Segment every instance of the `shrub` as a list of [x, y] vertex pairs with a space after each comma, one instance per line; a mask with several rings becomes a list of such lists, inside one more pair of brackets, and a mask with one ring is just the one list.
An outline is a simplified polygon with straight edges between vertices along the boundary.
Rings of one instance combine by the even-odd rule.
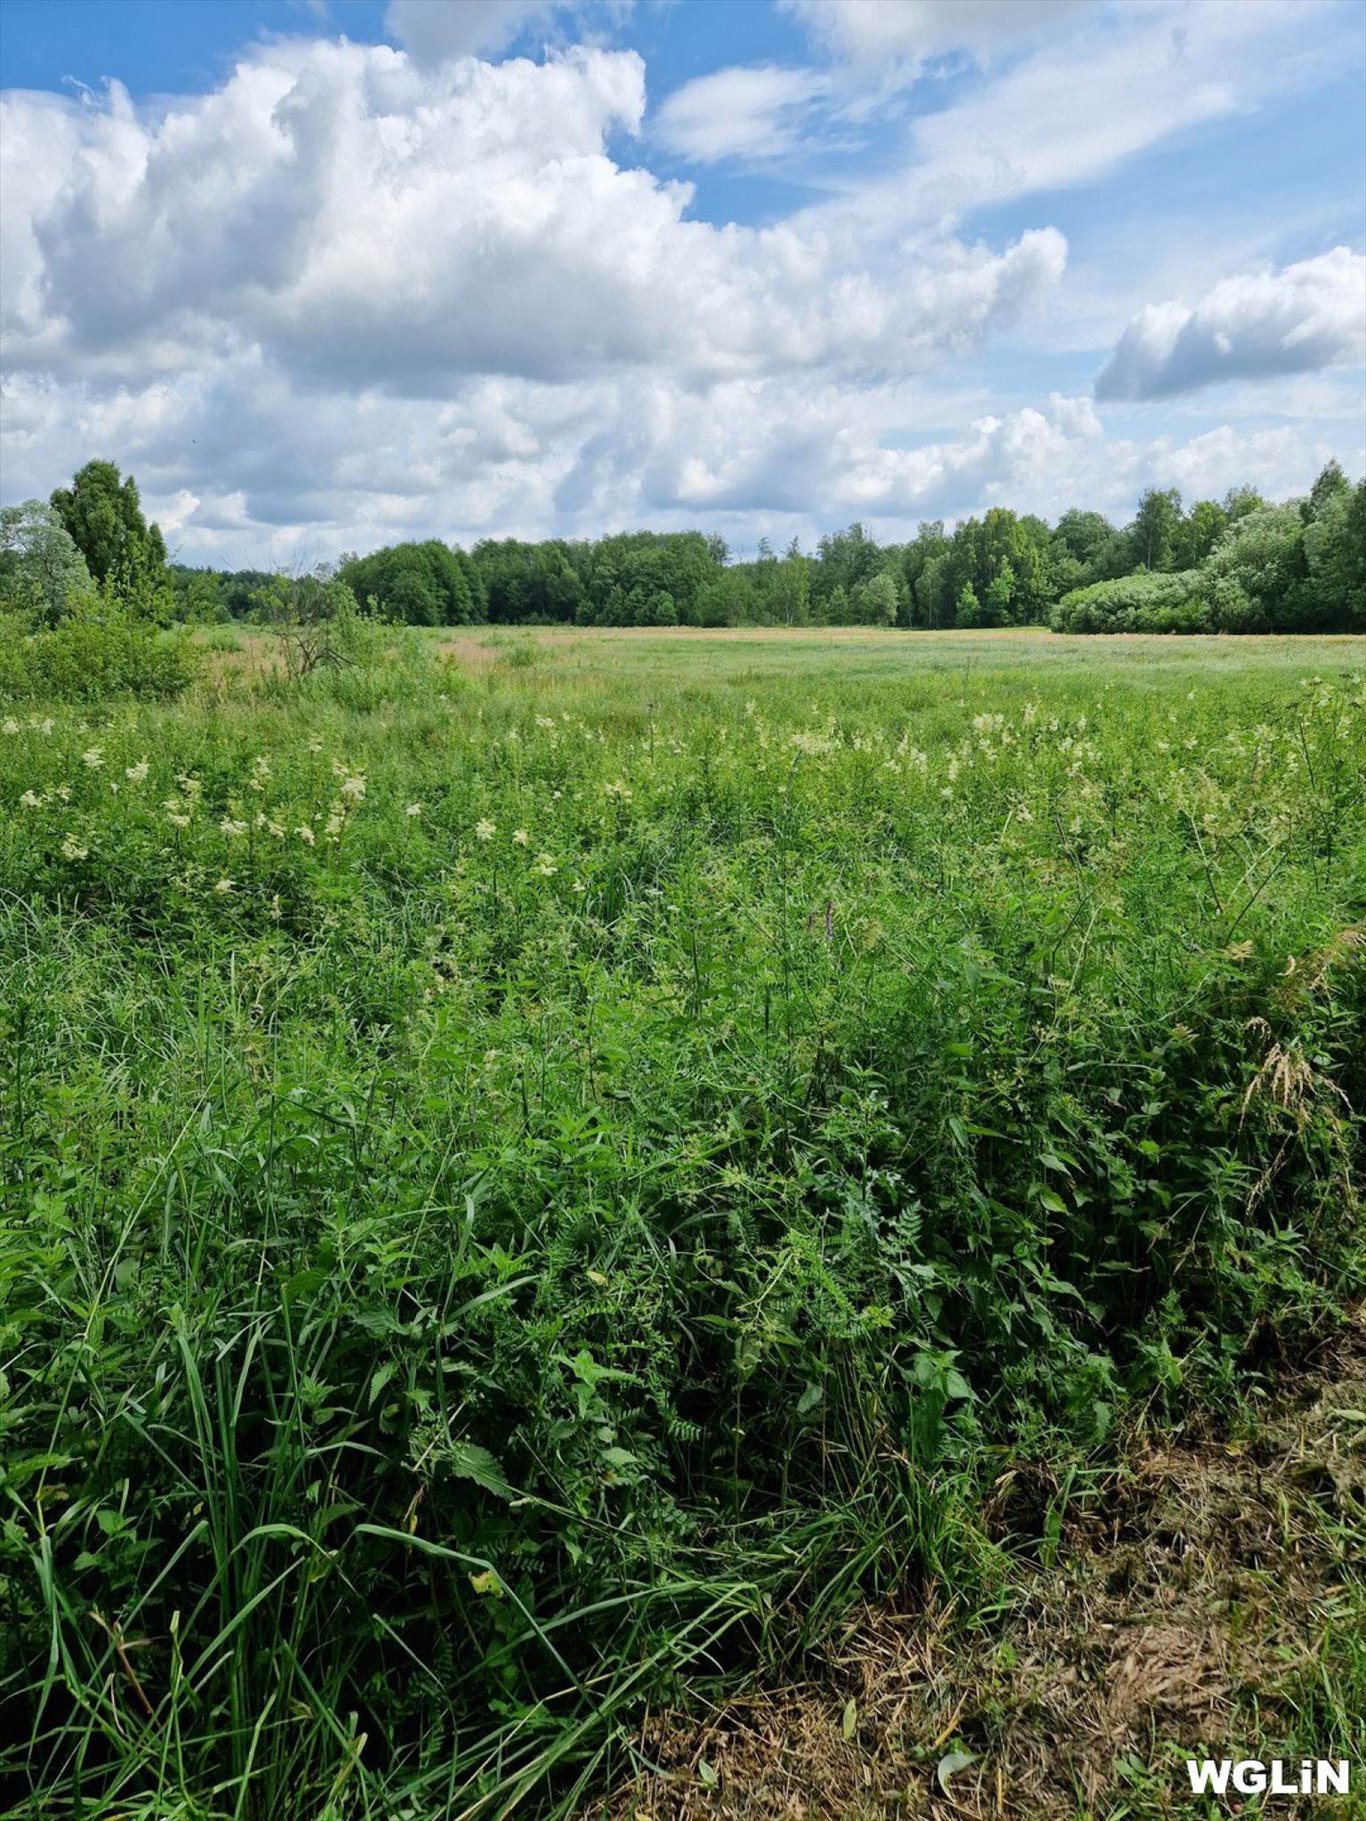
[[16, 701], [33, 698], [89, 703], [122, 696], [143, 699], [171, 699], [183, 693], [193, 679], [197, 663], [185, 634], [165, 632], [116, 607], [88, 602], [59, 625], [25, 635], [13, 615], [7, 616], [13, 635], [0, 643], [0, 700]]
[[1203, 576], [1197, 570], [1158, 575], [1141, 570], [1124, 578], [1099, 582], [1068, 594], [1054, 607], [1050, 622], [1054, 631], [1068, 633], [1137, 633], [1202, 632], [1210, 629], [1211, 620]]

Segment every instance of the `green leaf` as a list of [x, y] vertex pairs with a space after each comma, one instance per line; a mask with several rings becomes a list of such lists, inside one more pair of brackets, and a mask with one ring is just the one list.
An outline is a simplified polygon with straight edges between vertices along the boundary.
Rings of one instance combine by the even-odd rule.
[[969, 1751], [958, 1749], [946, 1753], [939, 1761], [935, 1772], [940, 1789], [947, 1797], [950, 1793], [948, 1780], [955, 1774], [971, 1765], [975, 1760], [975, 1754]]
[[499, 1462], [488, 1450], [480, 1446], [463, 1441], [452, 1443], [443, 1456], [444, 1462], [457, 1477], [468, 1479], [500, 1497], [509, 1500], [517, 1496], [515, 1489], [509, 1483]]
[[798, 1401], [797, 1408], [798, 1417], [804, 1417], [811, 1413], [823, 1400], [823, 1387], [819, 1382], [813, 1381], [807, 1384]]

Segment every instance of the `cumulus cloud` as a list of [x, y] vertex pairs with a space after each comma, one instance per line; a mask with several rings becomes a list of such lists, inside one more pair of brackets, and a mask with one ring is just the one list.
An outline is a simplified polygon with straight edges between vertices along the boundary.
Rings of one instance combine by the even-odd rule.
[[1194, 305], [1176, 301], [1147, 306], [1132, 319], [1096, 381], [1096, 396], [1105, 399], [1157, 399], [1231, 379], [1252, 379], [1308, 372], [1366, 361], [1366, 258], [1340, 246], [1321, 256], [1273, 270], [1225, 279]]
[[666, 149], [692, 162], [712, 162], [731, 157], [775, 157], [796, 144], [804, 114], [828, 86], [816, 71], [763, 65], [729, 67], [688, 82], [668, 96], [655, 118], [655, 133]]
[[[980, 390], [945, 401], [943, 375], [1055, 295], [1068, 259], [1063, 235], [1043, 225], [976, 240], [960, 223], [973, 205], [1105, 169], [1130, 149], [1242, 100], [1236, 81], [1215, 79], [1247, 8], [1201, 10], [1179, 55], [1149, 18], [1117, 37], [1080, 29], [1063, 94], [1031, 53], [939, 113], [918, 115], [893, 178], [860, 182], [765, 229], [700, 220], [690, 184], [661, 179], [648, 165], [656, 143], [688, 158], [760, 157], [848, 99], [843, 74], [772, 68], [719, 72], [676, 93], [645, 132], [646, 70], [635, 52], [582, 47], [491, 64], [472, 53], [500, 33], [568, 15], [542, 6], [507, 11], [393, 1], [402, 47], [295, 38], [253, 47], [212, 92], [137, 105], [114, 84], [104, 96], [7, 95], [0, 104], [0, 322], [7, 348], [3, 408], [5, 496], [41, 494], [95, 452], [131, 468], [186, 559], [295, 564], [408, 536], [585, 535], [629, 524], [707, 524], [745, 544], [760, 525], [804, 535], [856, 514], [899, 536], [920, 516], [957, 515], [998, 501], [1052, 513], [1077, 500], [1122, 510], [1145, 482], [1237, 469], [1237, 438], [1139, 448], [1103, 436], [1090, 400], [1018, 392], [991, 413]], [[1307, 445], [1282, 439], [1257, 456], [1297, 484]], [[1153, 96], [1133, 130], [1114, 127], [1135, 81]], [[956, 46], [985, 61], [992, 45], [961, 24]], [[923, 36], [896, 56], [937, 55]]]
[[377, 386], [412, 397], [443, 397], [458, 377], [494, 373], [560, 381], [621, 365], [659, 365], [699, 381], [731, 373], [833, 364], [853, 373], [921, 362], [1006, 322], [1056, 281], [1066, 260], [1063, 238], [1050, 228], [1028, 232], [1000, 251], [942, 236], [909, 249], [888, 236], [841, 234], [836, 221], [794, 219], [771, 229], [719, 228], [689, 217], [690, 188], [614, 162], [608, 137], [641, 126], [645, 69], [636, 53], [578, 49], [543, 63], [459, 61], [424, 70], [390, 47], [293, 41], [256, 52], [217, 90], [144, 117], [116, 87], [103, 107], [18, 95], [7, 101], [6, 142], [22, 148], [5, 210], [6, 262], [13, 239], [12, 311], [6, 326], [11, 364], [123, 376], [201, 366], [207, 358], [258, 346], [306, 385]]

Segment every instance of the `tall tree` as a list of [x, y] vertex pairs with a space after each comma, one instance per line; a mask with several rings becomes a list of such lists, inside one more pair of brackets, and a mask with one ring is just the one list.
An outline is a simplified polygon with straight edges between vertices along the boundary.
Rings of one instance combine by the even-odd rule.
[[1129, 532], [1134, 563], [1154, 572], [1172, 569], [1176, 540], [1181, 521], [1181, 496], [1179, 490], [1150, 488], [1141, 496], [1135, 520]]
[[115, 463], [94, 459], [79, 470], [69, 488], [59, 488], [51, 495], [51, 504], [84, 559], [92, 577], [101, 585], [109, 584], [131, 596], [150, 596], [166, 582], [166, 549], [159, 526], [144, 519], [137, 484], [131, 475], [124, 479]]

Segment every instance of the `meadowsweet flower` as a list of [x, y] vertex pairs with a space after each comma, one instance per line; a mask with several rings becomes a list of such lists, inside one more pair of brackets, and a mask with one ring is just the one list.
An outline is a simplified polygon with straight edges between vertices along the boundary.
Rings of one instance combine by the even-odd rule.
[[267, 820], [265, 825], [268, 833], [275, 839], [283, 839], [287, 833], [284, 826], [273, 820]]
[[102, 748], [98, 746], [92, 746], [84, 751], [82, 758], [84, 764], [92, 770], [101, 768], [104, 764], [104, 757]]
[[3, 731], [7, 734], [13, 734], [17, 735], [20, 731], [20, 724], [14, 717], [6, 717], [3, 726]]
[[419, 818], [422, 814], [422, 804], [415, 802], [407, 804], [404, 813], [407, 818], [414, 819]]
[[145, 755], [137, 764], [125, 768], [125, 776], [130, 783], [141, 784], [147, 778], [149, 770], [149, 763]]
[[31, 724], [46, 737], [52, 734], [55, 724], [54, 719], [50, 716], [44, 718], [40, 721], [35, 718]]
[[66, 859], [73, 861], [84, 861], [88, 856], [88, 848], [80, 843], [74, 833], [69, 832], [64, 836], [61, 846], [61, 852]]
[[477, 839], [484, 843], [490, 841], [496, 833], [496, 826], [494, 822], [488, 819], [482, 819], [476, 823], [474, 831]]
[[316, 839], [315, 831], [308, 825], [301, 825], [296, 830], [298, 837], [305, 845], [310, 847], [314, 846]]
[[42, 806], [43, 799], [31, 789], [26, 789], [21, 795], [19, 801], [25, 808], [38, 808]]
[[310, 738], [307, 744], [307, 749], [310, 754], [316, 755], [322, 751], [322, 740], [315, 736]]
[[279, 922], [282, 917], [282, 907], [280, 898], [278, 894], [273, 894], [270, 904], [270, 915], [273, 920]]
[[587, 889], [583, 881], [576, 879], [571, 886], [571, 891], [576, 894], [585, 894]]
[[340, 786], [341, 795], [357, 804], [364, 799], [366, 792], [366, 786], [364, 776], [359, 774], [352, 774], [345, 777]]
[[213, 889], [215, 894], [223, 896], [231, 894], [234, 889], [233, 881], [229, 878], [220, 878], [216, 883]]
[[191, 822], [191, 817], [187, 814], [172, 811], [168, 813], [167, 820], [175, 827], [179, 829], [185, 829], [189, 827]]
[[325, 826], [325, 834], [330, 838], [335, 839], [339, 837], [343, 828], [345, 820], [345, 808], [339, 803], [333, 808], [328, 817]]
[[70, 786], [63, 782], [54, 787], [54, 794], [58, 799], [64, 803], [69, 801], [71, 793]]
[[513, 831], [512, 839], [514, 843], [520, 846], [525, 846], [529, 845], [529, 834], [525, 829], [520, 828]]
[[537, 874], [546, 877], [553, 877], [558, 871], [558, 864], [550, 854], [542, 852], [538, 857], [533, 869]]
[[618, 779], [604, 787], [604, 795], [627, 803], [632, 800], [632, 791], [623, 781]]
[[247, 830], [246, 822], [228, 817], [224, 817], [219, 824], [220, 832], [227, 838], [237, 838], [245, 834]]

